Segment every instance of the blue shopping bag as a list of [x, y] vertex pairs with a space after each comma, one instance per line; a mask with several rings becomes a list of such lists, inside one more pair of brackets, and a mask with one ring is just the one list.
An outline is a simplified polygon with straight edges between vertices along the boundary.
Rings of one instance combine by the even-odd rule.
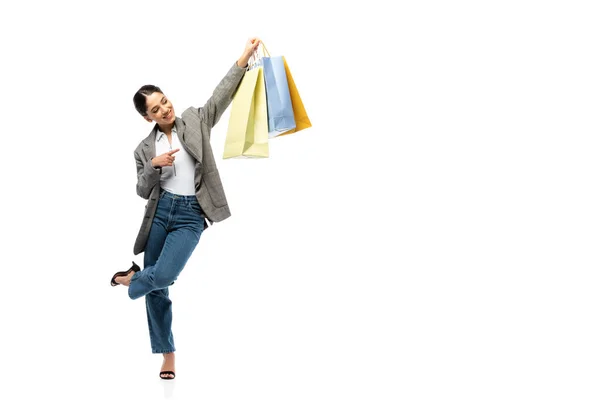
[[266, 92], [269, 138], [275, 137], [290, 130], [296, 129], [296, 125], [285, 68], [283, 57], [279, 56], [273, 57], [262, 57], [263, 73]]

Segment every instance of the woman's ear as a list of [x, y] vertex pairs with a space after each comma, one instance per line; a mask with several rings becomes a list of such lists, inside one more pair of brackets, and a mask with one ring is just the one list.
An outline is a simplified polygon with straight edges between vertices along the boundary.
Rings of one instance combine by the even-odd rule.
[[152, 119], [151, 120], [148, 116], [144, 116], [144, 119], [149, 122], [153, 122]]

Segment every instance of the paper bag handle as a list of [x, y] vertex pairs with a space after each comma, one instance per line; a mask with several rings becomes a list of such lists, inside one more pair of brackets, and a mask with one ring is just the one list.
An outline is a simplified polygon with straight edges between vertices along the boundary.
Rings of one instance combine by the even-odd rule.
[[265, 55], [266, 53], [266, 56], [271, 57], [270, 53], [269, 52], [263, 42], [261, 40], [261, 46], [258, 47], [262, 50], [259, 53], [258, 48], [254, 51], [249, 61], [248, 68], [249, 69], [251, 69], [255, 67]]

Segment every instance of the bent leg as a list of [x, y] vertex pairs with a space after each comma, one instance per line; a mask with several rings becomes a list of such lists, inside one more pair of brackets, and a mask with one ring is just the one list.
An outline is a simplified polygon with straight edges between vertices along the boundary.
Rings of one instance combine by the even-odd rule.
[[171, 285], [175, 281], [185, 265], [199, 241], [201, 232], [191, 227], [182, 227], [168, 233], [159, 257], [154, 266], [146, 268], [144, 270], [134, 274], [129, 287], [129, 294], [130, 298], [135, 299], [145, 295], [155, 290], [166, 288]]

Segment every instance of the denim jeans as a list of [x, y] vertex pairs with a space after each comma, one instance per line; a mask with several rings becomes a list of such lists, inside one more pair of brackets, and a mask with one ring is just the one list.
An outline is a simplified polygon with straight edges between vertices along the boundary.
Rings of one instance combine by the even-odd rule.
[[173, 335], [171, 330], [172, 318], [172, 303], [169, 297], [168, 287], [173, 284], [181, 272], [199, 241], [204, 228], [204, 220], [200, 206], [195, 196], [183, 196], [161, 191], [156, 211], [146, 245], [144, 257], [144, 269], [133, 275], [128, 291], [129, 297], [135, 299], [145, 296], [147, 316], [151, 343], [152, 353], [166, 353], [175, 351]]

